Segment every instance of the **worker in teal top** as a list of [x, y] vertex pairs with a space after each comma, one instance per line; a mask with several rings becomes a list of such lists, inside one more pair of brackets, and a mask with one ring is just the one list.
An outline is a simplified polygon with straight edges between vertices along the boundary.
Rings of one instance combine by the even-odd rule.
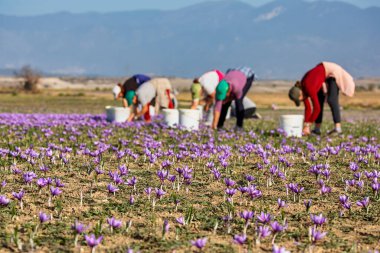
[[241, 68], [232, 69], [228, 70], [222, 81], [218, 85], [216, 88], [216, 101], [214, 111], [214, 117], [212, 125], [212, 129], [222, 128], [224, 124], [229, 107], [231, 106], [232, 100], [235, 100], [236, 108], [236, 115], [237, 119], [236, 128], [238, 130], [243, 128], [244, 113], [244, 109], [243, 100], [246, 95], [251, 87], [255, 77], [255, 75], [251, 68], [245, 67], [239, 67]]

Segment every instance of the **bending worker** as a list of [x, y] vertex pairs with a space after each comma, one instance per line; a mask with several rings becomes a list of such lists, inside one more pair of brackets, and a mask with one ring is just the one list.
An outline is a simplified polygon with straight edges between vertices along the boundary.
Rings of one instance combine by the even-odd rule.
[[132, 104], [133, 97], [135, 96], [135, 93], [139, 86], [146, 82], [150, 80], [151, 78], [145, 75], [139, 74], [137, 74], [126, 80], [123, 85], [120, 83], [116, 86], [113, 89], [114, 98], [117, 99], [122, 99], [124, 108], [125, 107], [130, 107]]
[[[196, 109], [199, 104], [205, 102], [205, 111], [208, 111], [210, 107], [214, 104], [215, 96], [215, 90], [219, 82], [223, 79], [224, 75], [225, 74], [218, 70], [213, 70], [203, 74], [203, 75], [198, 78], [194, 79], [193, 83], [191, 87], [192, 97], [192, 104], [191, 109]], [[204, 94], [206, 96], [202, 99], [201, 99]]]
[[218, 85], [216, 88], [216, 101], [214, 111], [214, 117], [212, 125], [212, 129], [222, 128], [224, 124], [228, 110], [231, 104], [232, 100], [235, 100], [236, 108], [236, 115], [237, 119], [236, 128], [240, 130], [243, 126], [244, 114], [244, 109], [243, 100], [247, 93], [251, 87], [254, 80], [254, 73], [251, 68], [246, 67], [241, 68], [233, 69], [228, 70], [224, 78]]
[[[166, 109], [164, 108], [174, 109], [174, 96], [172, 92], [172, 87], [170, 81], [166, 78], [154, 78], [142, 84], [136, 91], [135, 95], [132, 100], [133, 104], [133, 109], [129, 118], [128, 121], [133, 121], [135, 117], [140, 118], [138, 117], [144, 116], [145, 121], [150, 122], [151, 120], [149, 109], [149, 105], [154, 105], [156, 114], [157, 114], [160, 109]], [[141, 105], [141, 110], [138, 109], [138, 105]]]
[[[302, 79], [300, 83], [298, 80], [295, 85], [289, 90], [289, 98], [295, 102], [296, 106], [300, 106], [300, 101], [303, 101], [305, 106], [305, 112], [303, 134], [308, 136], [310, 132], [311, 123], [315, 122], [315, 127], [312, 132], [319, 135], [321, 134], [320, 128], [321, 126], [323, 114], [323, 106], [326, 98], [332, 112], [335, 128], [328, 133], [342, 133], [341, 124], [341, 119], [339, 101], [339, 91], [350, 97], [354, 96], [355, 84], [352, 76], [348, 73], [340, 66], [334, 63], [328, 62], [323, 62], [307, 72]], [[313, 109], [311, 109], [311, 104], [313, 105]]]

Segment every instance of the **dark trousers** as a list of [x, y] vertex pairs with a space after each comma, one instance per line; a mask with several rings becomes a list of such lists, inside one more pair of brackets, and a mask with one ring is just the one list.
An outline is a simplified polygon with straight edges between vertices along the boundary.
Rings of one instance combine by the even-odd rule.
[[339, 89], [336, 83], [336, 82], [335, 78], [327, 78], [325, 81], [327, 89], [327, 95], [323, 93], [323, 88], [320, 89], [318, 93], [318, 97], [320, 106], [320, 112], [317, 119], [316, 118], [316, 123], [318, 124], [322, 123], [324, 103], [327, 96], [327, 102], [331, 109], [334, 122], [335, 123], [340, 123], [341, 121], [340, 109], [339, 102]]
[[[243, 90], [241, 98], [237, 99], [235, 99], [236, 109], [236, 113], [237, 121], [236, 125], [239, 127], [243, 127], [244, 113], [244, 111], [243, 100], [246, 95], [251, 87], [254, 79], [254, 76], [247, 78], [247, 80], [245, 86], [244, 85]], [[228, 110], [231, 105], [232, 101], [223, 104], [222, 107], [220, 117], [218, 123], [218, 128], [222, 128], [224, 124]]]

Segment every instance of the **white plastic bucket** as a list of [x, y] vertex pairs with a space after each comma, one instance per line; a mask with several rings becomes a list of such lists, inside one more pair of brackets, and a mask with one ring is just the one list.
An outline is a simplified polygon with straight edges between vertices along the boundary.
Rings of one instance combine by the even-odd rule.
[[202, 121], [203, 120], [203, 116], [204, 106], [202, 105], [198, 105], [197, 108], [198, 111], [199, 109], [199, 120]]
[[230, 106], [227, 111], [226, 117], [226, 121], [227, 120], [231, 118], [231, 106]]
[[302, 137], [302, 133], [304, 116], [302, 115], [281, 115], [280, 118], [280, 128], [281, 128], [286, 132], [287, 136]]
[[[243, 102], [244, 110], [246, 111], [253, 108], [256, 109], [256, 104], [250, 99], [246, 97], [243, 98]], [[236, 106], [235, 101], [232, 101], [231, 108], [231, 116], [235, 116], [236, 118]], [[246, 112], [245, 113], [246, 115]]]
[[176, 109], [163, 109], [164, 121], [169, 127], [176, 127], [179, 123], [179, 111]]
[[180, 109], [179, 112], [179, 122], [180, 126], [181, 126], [188, 130], [198, 130], [199, 126], [199, 110], [185, 109]]
[[107, 106], [105, 107], [106, 113], [106, 120], [110, 122], [117, 122], [121, 123], [126, 121], [129, 118], [130, 114], [130, 108], [118, 107]]
[[154, 106], [150, 105], [149, 106], [149, 113], [151, 117], [155, 116], [156, 113], [155, 108]]
[[209, 126], [212, 125], [214, 113], [214, 106], [212, 106], [214, 105], [210, 106], [208, 112], [206, 112], [206, 120], [205, 125]]

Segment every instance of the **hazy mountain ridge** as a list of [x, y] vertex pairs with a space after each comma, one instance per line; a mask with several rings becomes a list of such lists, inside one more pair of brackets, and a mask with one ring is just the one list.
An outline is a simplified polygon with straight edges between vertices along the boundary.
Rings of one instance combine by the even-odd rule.
[[211, 68], [219, 68], [223, 70], [231, 66], [242, 65], [252, 66], [261, 78], [296, 78], [322, 60], [337, 61], [357, 76], [378, 76], [380, 69], [380, 31], [377, 26], [380, 22], [380, 8], [360, 9], [348, 4], [337, 2], [317, 2], [289, 1], [279, 0], [258, 8], [236, 1], [228, 1], [208, 2], [173, 11], [132, 11], [103, 14], [95, 13], [76, 14], [60, 13], [30, 17], [16, 17], [0, 15], [0, 54], [0, 68], [18, 66], [28, 63], [46, 72], [61, 74], [85, 74], [118, 75], [140, 72], [191, 77]]

